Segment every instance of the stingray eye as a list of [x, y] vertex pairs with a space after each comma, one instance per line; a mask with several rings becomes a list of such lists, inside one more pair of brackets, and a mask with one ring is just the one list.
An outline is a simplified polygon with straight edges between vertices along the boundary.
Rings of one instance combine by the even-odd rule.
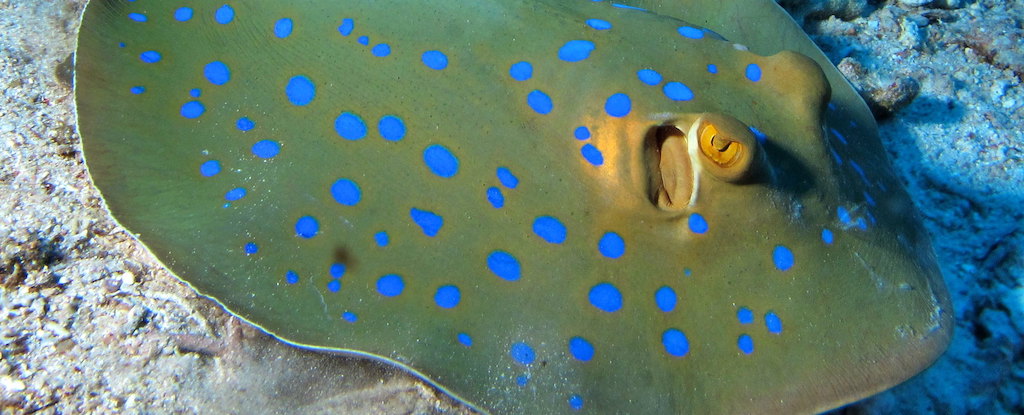
[[756, 139], [746, 126], [738, 120], [730, 116], [721, 114], [706, 114], [700, 118], [692, 131], [690, 139], [696, 139], [700, 152], [703, 157], [703, 165], [707, 171], [719, 179], [730, 182], [738, 182], [748, 177], [753, 168], [758, 155], [759, 147]]

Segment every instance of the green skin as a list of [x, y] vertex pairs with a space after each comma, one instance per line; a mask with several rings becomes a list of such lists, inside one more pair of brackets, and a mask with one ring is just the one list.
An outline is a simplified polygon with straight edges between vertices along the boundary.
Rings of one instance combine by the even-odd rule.
[[[860, 98], [783, 11], [770, 1], [629, 1], [662, 14], [650, 14], [581, 0], [440, 2], [426, 6], [421, 1], [231, 1], [239, 17], [225, 27], [208, 21], [224, 0], [194, 6], [198, 22], [185, 31], [167, 21], [177, 4], [94, 0], [85, 11], [77, 59], [76, 94], [80, 129], [90, 172], [113, 214], [180, 278], [240, 317], [292, 344], [370, 356], [403, 366], [481, 411], [496, 413], [570, 413], [566, 400], [573, 393], [585, 398], [584, 413], [787, 413], [823, 411], [886, 389], [927, 367], [944, 350], [951, 334], [950, 305], [929, 244], [879, 142], [874, 122]], [[726, 114], [767, 134], [760, 165], [740, 184], [702, 172], [693, 204], [660, 209], [649, 195], [659, 173], [657, 143], [645, 138], [662, 125], [675, 125], [684, 133], [700, 113]], [[636, 69], [655, 66], [667, 80], [682, 80], [697, 94], [692, 101], [674, 102], [635, 78]], [[459, 173], [450, 179], [432, 175], [422, 161], [422, 150], [430, 144], [443, 144], [460, 158]], [[678, 16], [772, 57], [762, 57], [710, 38], [694, 41], [676, 35], [675, 9], [688, 11]], [[316, 100], [302, 108], [287, 103], [282, 85], [294, 74], [306, 74], [318, 84]], [[501, 280], [488, 270], [485, 259], [494, 248], [514, 253], [523, 267], [520, 281]], [[521, 182], [516, 189], [504, 189], [505, 208], [491, 208], [484, 196], [498, 166], [508, 166]], [[348, 142], [334, 133], [333, 120], [342, 111], [358, 112], [371, 128], [367, 138]], [[622, 290], [623, 309], [611, 314], [590, 306], [588, 289], [610, 281]], [[548, 244], [530, 230], [538, 215], [556, 215], [569, 230], [564, 244]], [[364, 196], [356, 207], [335, 204], [328, 189], [339, 176], [358, 180]], [[598, 168], [581, 159], [572, 130], [587, 124], [606, 162]], [[557, 60], [555, 52], [567, 39], [591, 39], [598, 45], [588, 60], [572, 63]], [[402, 142], [386, 142], [372, 128], [384, 114], [400, 114], [409, 130]], [[444, 214], [444, 227], [430, 239], [408, 218], [411, 206]], [[691, 346], [685, 358], [666, 355], [660, 334], [669, 327], [684, 330]], [[598, 255], [596, 241], [610, 229], [626, 240], [626, 254], [615, 260]], [[192, 87], [202, 87], [207, 113], [193, 121], [177, 115]], [[605, 98], [616, 91], [630, 94], [633, 110], [623, 119], [605, 115]], [[570, 356], [565, 341], [581, 334], [597, 348], [594, 360], [579, 363]], [[385, 299], [374, 290], [378, 276], [393, 273], [405, 276], [405, 292]], [[221, 87], [207, 83], [200, 68], [217, 59], [232, 69], [232, 81]], [[866, 231], [842, 225], [835, 215], [840, 205], [877, 219]], [[432, 301], [438, 285], [459, 285], [463, 299], [454, 309], [441, 309]], [[526, 106], [525, 95], [538, 87], [551, 95], [555, 110], [543, 116]], [[391, 43], [394, 53], [385, 59], [374, 57], [353, 40], [362, 34]], [[677, 308], [666, 314], [654, 308], [653, 293], [666, 284], [680, 294]], [[312, 239], [297, 238], [291, 224], [306, 214], [320, 218], [320, 233]], [[252, 156], [250, 146], [262, 138], [281, 142], [281, 155], [267, 161]], [[424, 68], [418, 53], [434, 49], [444, 50], [451, 64], [441, 72]], [[770, 252], [781, 243], [793, 250], [797, 264], [785, 272], [775, 268]], [[348, 265], [340, 293], [327, 292], [327, 268], [337, 261]], [[507, 351], [518, 340], [534, 346], [537, 362], [518, 365]], [[534, 63], [534, 78], [524, 83], [509, 79], [506, 68], [522, 59]], [[274, 39], [270, 29], [279, 17], [292, 17], [297, 31], [287, 39]], [[198, 165], [212, 157], [222, 161], [225, 170], [211, 179], [198, 175]], [[711, 224], [705, 235], [691, 233], [686, 220], [697, 211]], [[769, 334], [762, 321], [769, 310], [782, 317], [784, 333]], [[249, 195], [223, 208], [225, 190], [244, 185]], [[356, 19], [356, 33], [346, 39], [335, 30], [343, 16]], [[735, 347], [738, 335], [751, 335], [757, 350], [746, 356]], [[744, 67], [757, 62], [765, 74], [757, 85], [744, 78]], [[232, 126], [241, 115], [257, 119], [258, 129], [243, 133]], [[581, 23], [590, 17], [609, 20], [615, 28], [598, 32]], [[138, 53], [159, 49], [165, 58], [157, 64], [142, 64]], [[739, 305], [755, 311], [755, 325], [737, 324]], [[371, 236], [382, 229], [391, 235], [389, 247], [376, 247]], [[128, 12], [144, 12], [153, 20], [143, 25], [124, 18]], [[471, 349], [454, 342], [459, 331], [474, 334]], [[260, 242], [260, 253], [246, 257], [241, 247], [252, 240]], [[706, 162], [698, 157], [673, 161], [697, 170]], [[287, 269], [303, 277], [297, 285], [283, 282]], [[828, 128], [839, 130], [849, 146], [827, 137]], [[346, 310], [360, 314], [354, 325], [338, 318]], [[125, 96], [134, 85], [147, 85], [144, 96]], [[824, 227], [836, 233], [833, 245], [821, 242]], [[850, 165], [851, 159], [865, 171], [870, 187]], [[517, 386], [515, 376], [530, 374], [528, 386]], [[848, 162], [840, 165], [830, 156], [830, 148]], [[717, 63], [719, 74], [708, 74], [706, 64]], [[864, 191], [878, 203], [867, 206]]]

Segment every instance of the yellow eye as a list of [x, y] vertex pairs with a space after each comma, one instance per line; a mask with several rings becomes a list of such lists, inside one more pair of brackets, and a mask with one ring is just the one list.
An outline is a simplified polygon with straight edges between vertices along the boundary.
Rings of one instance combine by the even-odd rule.
[[688, 138], [697, 140], [700, 151], [704, 158], [703, 164], [705, 169], [720, 179], [731, 182], [737, 182], [743, 180], [753, 168], [758, 154], [758, 145], [756, 139], [747, 127], [740, 121], [730, 116], [722, 114], [705, 114], [699, 118], [695, 127], [695, 135]]

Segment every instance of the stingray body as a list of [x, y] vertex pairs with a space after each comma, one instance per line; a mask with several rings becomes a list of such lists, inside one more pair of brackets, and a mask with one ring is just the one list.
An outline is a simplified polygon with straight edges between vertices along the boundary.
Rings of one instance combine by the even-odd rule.
[[495, 413], [785, 413], [820, 411], [861, 398], [900, 382], [930, 364], [945, 347], [951, 328], [948, 299], [930, 248], [910, 202], [893, 174], [863, 101], [774, 3], [696, 1], [614, 3], [560, 0], [445, 1], [93, 0], [85, 12], [77, 57], [76, 94], [80, 129], [90, 172], [115, 217], [138, 236], [175, 274], [234, 313], [292, 344], [371, 356], [405, 367], [479, 409]]

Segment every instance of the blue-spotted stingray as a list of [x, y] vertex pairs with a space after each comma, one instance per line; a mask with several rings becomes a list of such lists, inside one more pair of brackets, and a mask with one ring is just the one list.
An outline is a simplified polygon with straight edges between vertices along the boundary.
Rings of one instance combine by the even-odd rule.
[[946, 348], [952, 325], [948, 296], [914, 207], [894, 174], [865, 103], [791, 19], [771, 1], [678, 0], [674, 1], [506, 0], [446, 1], [376, 0], [92, 0], [84, 14], [75, 68], [78, 120], [88, 167], [114, 217], [137, 236], [173, 273], [232, 312], [290, 344], [367, 356], [401, 366], [481, 411], [497, 414], [803, 413], [826, 410], [882, 391], [924, 369]]

